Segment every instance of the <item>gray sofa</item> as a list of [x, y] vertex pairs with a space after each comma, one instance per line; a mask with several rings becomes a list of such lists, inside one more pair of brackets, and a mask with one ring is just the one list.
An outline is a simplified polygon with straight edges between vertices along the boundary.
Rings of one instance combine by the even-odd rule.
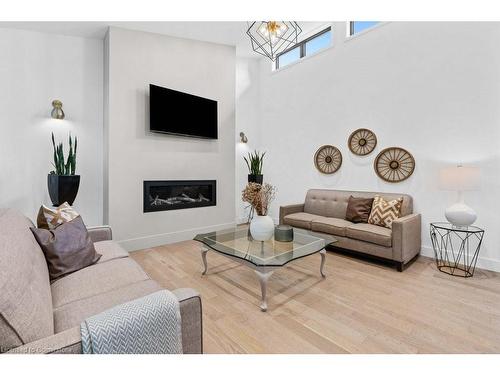
[[[318, 189], [312, 189], [307, 192], [304, 203], [285, 206], [280, 207], [280, 224], [285, 224], [304, 229], [323, 237], [333, 237], [339, 241], [334, 244], [335, 247], [369, 255], [392, 261], [396, 264], [398, 271], [403, 271], [405, 265], [407, 264], [419, 254], [421, 249], [421, 215], [413, 213], [413, 202], [411, 196], [404, 194], [349, 191]], [[379, 195], [388, 200], [396, 199], [402, 197], [401, 217], [392, 223], [392, 229], [365, 223], [355, 224], [345, 220], [348, 201], [351, 195], [355, 197], [370, 198]]]
[[[84, 319], [114, 306], [146, 295], [162, 289], [160, 285], [150, 279], [138, 264], [116, 243], [111, 240], [111, 229], [107, 227], [90, 228], [89, 232], [97, 250], [103, 257], [95, 264], [73, 273], [50, 284], [47, 265], [43, 253], [29, 228], [34, 225], [29, 219], [13, 209], [0, 209], [0, 353], [81, 353], [81, 340], [79, 326]], [[193, 289], [178, 289], [173, 291], [181, 303], [183, 353], [202, 353], [202, 310], [200, 296]]]

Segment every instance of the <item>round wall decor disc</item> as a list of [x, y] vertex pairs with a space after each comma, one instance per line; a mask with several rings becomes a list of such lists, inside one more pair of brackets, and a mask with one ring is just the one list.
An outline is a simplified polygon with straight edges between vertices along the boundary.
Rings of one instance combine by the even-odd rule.
[[395, 147], [391, 147], [383, 150], [378, 154], [374, 162], [374, 169], [378, 176], [385, 181], [395, 183], [403, 181], [410, 177], [414, 171], [415, 167], [415, 160], [411, 154], [403, 148]]
[[336, 172], [340, 167], [342, 163], [342, 155], [339, 149], [334, 146], [330, 145], [324, 145], [319, 148], [316, 152], [314, 156], [314, 162], [316, 167], [321, 173], [328, 174], [332, 174]]
[[348, 147], [354, 154], [362, 156], [370, 154], [375, 148], [377, 144], [377, 139], [375, 134], [371, 130], [363, 128], [361, 128], [354, 131], [350, 136], [348, 140]]

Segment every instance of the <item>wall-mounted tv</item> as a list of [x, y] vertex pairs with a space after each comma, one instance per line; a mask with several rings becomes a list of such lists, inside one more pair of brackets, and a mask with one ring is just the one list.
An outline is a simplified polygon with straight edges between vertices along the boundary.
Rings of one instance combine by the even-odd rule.
[[218, 122], [217, 101], [150, 84], [150, 130], [154, 132], [195, 137], [213, 139], [218, 139]]

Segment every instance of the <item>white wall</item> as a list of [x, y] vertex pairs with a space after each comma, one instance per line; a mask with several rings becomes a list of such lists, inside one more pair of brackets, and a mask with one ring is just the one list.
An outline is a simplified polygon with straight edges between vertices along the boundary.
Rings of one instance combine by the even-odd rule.
[[[423, 254], [432, 255], [428, 231], [430, 222], [444, 220], [444, 209], [455, 200], [455, 193], [439, 191], [437, 184], [438, 173], [441, 167], [459, 163], [481, 166], [483, 178], [481, 191], [466, 193], [466, 200], [478, 213], [477, 225], [487, 229], [479, 266], [500, 270], [500, 235], [498, 228], [500, 181], [500, 63], [500, 23], [426, 23], [412, 22], [408, 23], [387, 23], [354, 38], [345, 41], [345, 23], [334, 23], [334, 47], [276, 72], [271, 72], [270, 61], [261, 62], [260, 76], [254, 82], [260, 92], [261, 115], [257, 131], [261, 133], [259, 148], [268, 152], [264, 178], [278, 187], [277, 201], [273, 205], [272, 215], [277, 218], [279, 205], [302, 202], [308, 188], [325, 188], [409, 193], [414, 197], [415, 211], [422, 214]], [[400, 146], [410, 151], [416, 159], [416, 170], [411, 178], [399, 184], [387, 184], [377, 177], [373, 169], [373, 161], [378, 152], [388, 146]], [[343, 165], [338, 173], [328, 176], [320, 174], [314, 167], [313, 154], [322, 144], [333, 144], [343, 152]], [[378, 137], [378, 148], [369, 156], [357, 157], [348, 150], [347, 140], [351, 131], [361, 127], [372, 129]]]
[[[243, 157], [260, 145], [260, 126], [259, 128], [261, 110], [260, 101], [260, 86], [258, 82], [260, 71], [260, 59], [244, 58], [238, 58], [236, 64], [236, 128], [235, 132], [236, 138], [236, 182], [235, 186], [236, 212], [236, 222], [242, 223], [247, 221], [249, 212], [246, 204], [241, 201], [241, 194], [247, 183], [248, 179], [248, 169]], [[241, 142], [239, 136], [240, 132], [244, 132], [248, 140], [246, 144]]]
[[[17, 208], [30, 218], [34, 219], [41, 204], [51, 205], [47, 189], [47, 173], [53, 169], [51, 163], [53, 159], [51, 137], [52, 130], [58, 139], [65, 142], [66, 153], [68, 131], [78, 137], [77, 174], [81, 175], [80, 189], [74, 204], [88, 225], [102, 224], [102, 134], [103, 124], [102, 101], [103, 41], [20, 30], [0, 29], [0, 206]], [[50, 118], [52, 99], [61, 99], [67, 120], [54, 120]]]
[[[235, 48], [221, 45], [111, 27], [106, 42], [107, 69], [105, 86], [108, 118], [105, 123], [108, 140], [105, 148], [108, 172], [105, 184], [108, 220], [114, 231], [114, 237], [130, 250], [163, 244], [191, 238], [197, 232], [208, 231], [234, 224], [235, 210]], [[219, 129], [219, 140], [208, 140], [149, 133], [148, 91], [150, 83], [213, 99], [218, 101]], [[161, 212], [143, 213], [143, 180], [180, 180], [185, 179], [217, 179], [217, 206]]]

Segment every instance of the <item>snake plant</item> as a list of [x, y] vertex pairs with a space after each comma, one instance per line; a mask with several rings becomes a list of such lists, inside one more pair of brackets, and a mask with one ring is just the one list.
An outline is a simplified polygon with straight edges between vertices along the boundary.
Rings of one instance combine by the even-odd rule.
[[69, 153], [65, 163], [63, 147], [62, 142], [56, 145], [54, 135], [52, 132], [53, 155], [53, 159], [52, 165], [54, 166], [55, 170], [51, 172], [51, 174], [62, 175], [75, 175], [76, 164], [77, 146], [77, 140], [76, 135], [72, 140], [71, 133], [69, 136]]
[[247, 165], [250, 174], [255, 175], [260, 175], [262, 174], [263, 162], [264, 157], [266, 153], [265, 152], [261, 153], [257, 151], [252, 152], [254, 153], [248, 153], [248, 158], [244, 156], [244, 159]]

